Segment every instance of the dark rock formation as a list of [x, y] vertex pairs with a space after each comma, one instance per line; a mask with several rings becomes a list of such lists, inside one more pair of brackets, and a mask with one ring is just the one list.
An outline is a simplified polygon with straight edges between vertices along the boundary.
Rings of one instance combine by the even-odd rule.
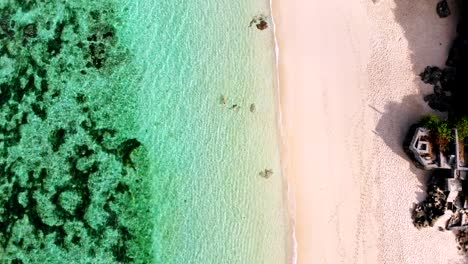
[[441, 186], [443, 183], [436, 179], [441, 179], [440, 175], [436, 175], [435, 177], [432, 177], [428, 185], [427, 194], [426, 200], [418, 204], [416, 204], [412, 214], [413, 224], [418, 228], [433, 226], [434, 222], [441, 216], [445, 213], [446, 207], [446, 194], [443, 190]]
[[456, 233], [456, 240], [458, 244], [458, 248], [462, 253], [467, 254], [468, 252], [468, 230], [462, 230]]
[[273, 174], [273, 170], [269, 169], [265, 169], [259, 173], [260, 176], [266, 179], [270, 178]]
[[[460, 8], [460, 18], [457, 27], [457, 35], [452, 44], [446, 63], [446, 67], [442, 69], [435, 67], [427, 67], [421, 75], [423, 81], [434, 86], [434, 93], [425, 97], [425, 101], [434, 109], [440, 111], [447, 112], [455, 117], [468, 115], [468, 109], [466, 106], [466, 98], [468, 98], [468, 23], [465, 5], [467, 4], [461, 0], [458, 5]], [[448, 6], [445, 0], [437, 4], [437, 12], [443, 15], [447, 15], [447, 10]]]
[[262, 30], [264, 30], [268, 28], [268, 24], [266, 20], [266, 17], [262, 15], [261, 15], [254, 17], [251, 21], [249, 27], [252, 27], [250, 26], [255, 25], [257, 29]]
[[420, 74], [421, 80], [425, 83], [435, 85], [439, 83], [443, 73], [441, 69], [437, 67], [433, 66], [427, 66], [424, 71]]
[[260, 18], [259, 22], [256, 23], [256, 25], [257, 29], [262, 30], [264, 30], [268, 28], [268, 24], [265, 20], [261, 19]]
[[441, 0], [437, 5], [436, 9], [437, 13], [438, 14], [440, 18], [444, 18], [449, 16], [451, 13], [450, 9], [448, 5], [447, 0]]

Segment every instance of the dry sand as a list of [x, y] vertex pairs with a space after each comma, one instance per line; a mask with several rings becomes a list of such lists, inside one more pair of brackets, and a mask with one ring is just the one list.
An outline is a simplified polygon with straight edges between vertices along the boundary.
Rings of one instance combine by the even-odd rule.
[[332, 0], [328, 1], [310, 0], [274, 0], [273, 7], [279, 48], [280, 95], [283, 132], [285, 142], [283, 158], [287, 177], [295, 198], [291, 207], [295, 222], [298, 263], [399, 263], [464, 263], [464, 259], [457, 253], [454, 234], [447, 232], [441, 232], [436, 229], [417, 230], [412, 224], [410, 211], [414, 203], [422, 199], [425, 174], [411, 165], [401, 148], [401, 143], [409, 125], [431, 111], [422, 100], [423, 94], [430, 93], [430, 88], [419, 81], [418, 75], [426, 65], [443, 65], [449, 46], [454, 35], [454, 23], [456, 15], [440, 20], [435, 13], [436, 0]]

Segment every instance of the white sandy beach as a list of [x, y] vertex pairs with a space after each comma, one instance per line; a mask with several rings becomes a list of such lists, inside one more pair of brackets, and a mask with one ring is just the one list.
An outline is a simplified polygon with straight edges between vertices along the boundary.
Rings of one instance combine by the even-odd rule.
[[366, 0], [332, 0], [328, 1], [274, 0], [273, 7], [279, 50], [280, 95], [284, 141], [283, 161], [294, 200], [291, 205], [297, 243], [298, 263], [409, 263], [464, 263], [463, 258], [458, 254], [454, 234], [433, 229], [417, 230], [412, 223], [410, 211], [414, 203], [422, 199], [425, 174], [410, 164], [402, 149], [401, 144], [408, 127], [422, 115], [431, 111], [422, 100], [423, 94], [431, 92], [430, 88], [422, 84], [417, 75], [428, 65], [443, 65], [455, 31], [454, 27], [456, 14], [444, 19], [438, 18], [435, 12], [436, 0]]

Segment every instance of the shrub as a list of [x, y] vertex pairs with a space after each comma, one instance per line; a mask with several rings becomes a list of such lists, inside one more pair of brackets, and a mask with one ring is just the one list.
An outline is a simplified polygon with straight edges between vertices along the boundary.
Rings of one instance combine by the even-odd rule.
[[[431, 131], [431, 137], [435, 144], [439, 146], [440, 150], [444, 151], [449, 143], [453, 139], [451, 126], [447, 120], [441, 121], [437, 116], [433, 115], [428, 115], [423, 117], [419, 123], [419, 125], [428, 129]], [[467, 129], [468, 127], [468, 121], [467, 123]], [[468, 134], [468, 129], [466, 131]]]
[[460, 140], [463, 140], [468, 137], [468, 117], [465, 116], [465, 117], [460, 118], [455, 121], [454, 127], [456, 127], [458, 131], [458, 136]]

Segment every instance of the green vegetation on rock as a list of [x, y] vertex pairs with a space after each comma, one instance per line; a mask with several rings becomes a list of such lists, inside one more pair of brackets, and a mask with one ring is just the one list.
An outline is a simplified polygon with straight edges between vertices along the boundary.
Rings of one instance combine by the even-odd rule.
[[458, 132], [458, 136], [460, 140], [464, 140], [464, 139], [468, 138], [468, 117], [464, 116], [466, 117], [457, 118], [453, 123], [454, 123], [454, 127], [456, 127]]
[[440, 148], [441, 150], [445, 150], [448, 144], [453, 140], [452, 131], [450, 124], [447, 120], [440, 120], [437, 116], [433, 115], [428, 115], [423, 117], [419, 123], [420, 126], [428, 129], [432, 132], [432, 137], [435, 142]]

